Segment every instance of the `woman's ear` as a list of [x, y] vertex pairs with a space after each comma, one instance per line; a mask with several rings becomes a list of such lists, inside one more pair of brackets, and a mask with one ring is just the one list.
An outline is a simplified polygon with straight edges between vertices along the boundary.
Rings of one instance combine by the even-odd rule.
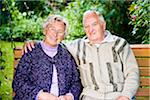
[[45, 28], [43, 31], [44, 36], [45, 34], [46, 36], [47, 31]]

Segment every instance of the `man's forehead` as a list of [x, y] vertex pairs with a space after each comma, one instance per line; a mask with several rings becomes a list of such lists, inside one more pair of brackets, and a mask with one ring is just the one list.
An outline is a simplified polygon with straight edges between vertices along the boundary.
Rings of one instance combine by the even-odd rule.
[[98, 15], [94, 12], [89, 12], [83, 17], [87, 18], [92, 17], [98, 17]]
[[98, 17], [96, 15], [92, 14], [91, 14], [87, 16], [85, 16], [84, 21], [85, 23], [90, 22], [97, 22], [98, 21]]

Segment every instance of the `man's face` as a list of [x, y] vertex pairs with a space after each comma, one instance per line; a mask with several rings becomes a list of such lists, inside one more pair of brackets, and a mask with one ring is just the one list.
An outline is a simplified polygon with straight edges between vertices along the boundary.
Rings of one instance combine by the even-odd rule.
[[84, 24], [83, 22], [85, 33], [86, 31], [86, 34], [91, 43], [100, 43], [104, 38], [104, 34], [105, 28], [104, 23], [100, 22], [99, 17], [97, 14], [93, 13], [90, 13], [84, 17]]
[[53, 21], [51, 25], [50, 23], [47, 27], [47, 28], [44, 33], [45, 33], [45, 42], [48, 44], [52, 46], [56, 46], [58, 44], [63, 40], [65, 32], [65, 26], [63, 22], [58, 21], [54, 21], [54, 23]]

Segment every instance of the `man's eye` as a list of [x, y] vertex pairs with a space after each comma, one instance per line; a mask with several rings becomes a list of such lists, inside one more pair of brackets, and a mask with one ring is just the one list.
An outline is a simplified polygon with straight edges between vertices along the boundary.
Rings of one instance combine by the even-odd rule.
[[98, 24], [96, 23], [91, 24], [94, 26], [95, 26]]
[[58, 32], [59, 34], [63, 34], [65, 32]]
[[53, 28], [50, 29], [53, 31], [55, 31], [55, 29]]

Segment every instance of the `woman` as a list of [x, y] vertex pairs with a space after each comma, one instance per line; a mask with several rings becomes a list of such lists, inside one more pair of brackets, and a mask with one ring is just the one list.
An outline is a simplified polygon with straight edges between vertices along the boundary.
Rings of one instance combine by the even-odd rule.
[[62, 43], [60, 43], [64, 38], [67, 32], [67, 29], [68, 25], [65, 19], [62, 17], [58, 15], [53, 15], [55, 16], [49, 16], [46, 21], [43, 25], [43, 32], [45, 36], [43, 41], [37, 44], [33, 50], [28, 52], [29, 53], [24, 54], [19, 63], [14, 77], [13, 84], [12, 82], [13, 89], [16, 94], [14, 97], [14, 100], [34, 100], [32, 99], [41, 100], [79, 100], [79, 96], [82, 88], [81, 83], [79, 78], [79, 74], [77, 70], [77, 66], [73, 58]]

